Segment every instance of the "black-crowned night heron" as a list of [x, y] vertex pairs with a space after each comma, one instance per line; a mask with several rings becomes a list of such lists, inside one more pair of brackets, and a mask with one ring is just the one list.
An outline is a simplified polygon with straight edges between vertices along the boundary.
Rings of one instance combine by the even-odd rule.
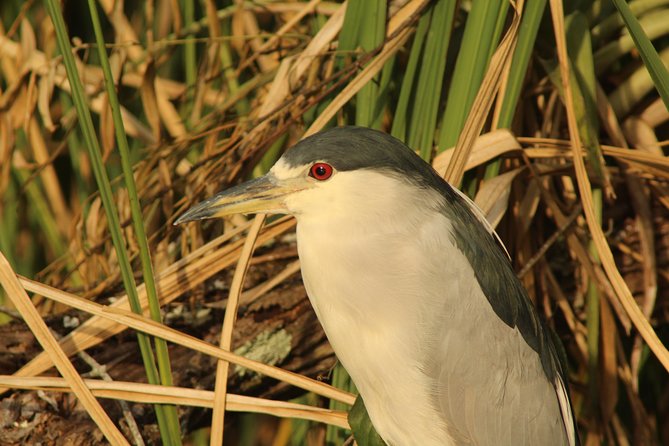
[[176, 223], [241, 213], [284, 213], [296, 216], [298, 250], [306, 292], [333, 348], [358, 388], [375, 429], [389, 445], [576, 445], [578, 440], [569, 397], [566, 376], [549, 332], [542, 324], [525, 291], [515, 275], [501, 242], [473, 202], [441, 178], [434, 170], [403, 143], [383, 133], [363, 128], [335, 128], [304, 139], [283, 155], [267, 175], [224, 191], [189, 210]]

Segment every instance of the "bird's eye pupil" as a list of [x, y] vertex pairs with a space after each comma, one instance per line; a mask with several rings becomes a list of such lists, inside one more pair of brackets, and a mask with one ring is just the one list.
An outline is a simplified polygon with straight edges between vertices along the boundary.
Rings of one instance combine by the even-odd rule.
[[322, 181], [328, 179], [332, 175], [333, 171], [332, 166], [326, 163], [317, 163], [312, 166], [310, 170], [309, 175], [317, 180]]

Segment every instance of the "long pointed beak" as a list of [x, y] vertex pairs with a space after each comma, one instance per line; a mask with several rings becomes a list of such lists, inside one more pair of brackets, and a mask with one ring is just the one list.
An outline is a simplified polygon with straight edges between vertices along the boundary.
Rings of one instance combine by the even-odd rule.
[[301, 188], [279, 182], [271, 173], [223, 191], [191, 208], [174, 222], [175, 225], [198, 220], [222, 217], [228, 215], [240, 213], [287, 213], [284, 203], [284, 197], [301, 189]]

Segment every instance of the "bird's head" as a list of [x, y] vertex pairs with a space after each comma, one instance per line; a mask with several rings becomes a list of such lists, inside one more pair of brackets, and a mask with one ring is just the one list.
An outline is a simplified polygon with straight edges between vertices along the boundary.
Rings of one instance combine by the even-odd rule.
[[[286, 152], [266, 175], [226, 190], [196, 205], [179, 218], [175, 224], [210, 218], [215, 218], [238, 213], [258, 213], [291, 214], [303, 219], [328, 217], [332, 218], [343, 215], [359, 215], [380, 210], [396, 209], [398, 200], [412, 200], [424, 195], [425, 189], [443, 187], [444, 183], [433, 170], [402, 142], [384, 133], [360, 127], [341, 127], [325, 131], [304, 139]], [[406, 193], [413, 190], [417, 193]]]

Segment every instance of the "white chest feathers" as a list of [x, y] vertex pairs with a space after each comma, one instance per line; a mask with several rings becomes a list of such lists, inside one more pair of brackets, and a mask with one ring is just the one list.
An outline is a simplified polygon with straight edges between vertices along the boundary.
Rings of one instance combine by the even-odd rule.
[[[449, 436], [436, 406], [434, 385], [422, 368], [430, 341], [420, 336], [421, 331], [434, 323], [433, 309], [443, 306], [434, 300], [444, 300], [443, 290], [426, 290], [425, 279], [434, 273], [441, 276], [439, 282], [443, 284], [445, 270], [431, 271], [430, 262], [425, 256], [432, 249], [443, 249], [450, 241], [434, 239], [435, 235], [448, 238], [448, 222], [439, 214], [416, 215], [415, 224], [407, 224], [403, 216], [383, 215], [388, 208], [384, 200], [357, 196], [353, 206], [367, 206], [359, 210], [346, 209], [347, 203], [334, 203], [327, 217], [311, 218], [307, 215], [298, 215], [298, 246], [304, 283], [313, 306], [338, 357], [352, 377], [364, 400], [370, 417], [381, 436], [391, 445], [449, 445]], [[377, 227], [383, 221], [384, 228]]]

